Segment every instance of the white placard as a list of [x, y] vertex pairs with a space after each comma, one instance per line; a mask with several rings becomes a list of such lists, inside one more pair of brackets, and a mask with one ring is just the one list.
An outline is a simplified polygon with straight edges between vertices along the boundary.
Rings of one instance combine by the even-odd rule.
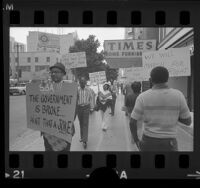
[[124, 76], [125, 76], [127, 81], [134, 81], [132, 82], [137, 81], [147, 81], [148, 79], [149, 78], [145, 78], [143, 75], [143, 67], [133, 67], [129, 68], [124, 68]]
[[70, 53], [62, 55], [62, 63], [65, 65], [66, 69], [76, 68], [81, 67], [87, 67], [86, 59], [86, 55], [85, 52], [79, 52], [75, 53]]
[[163, 66], [167, 68], [169, 72], [169, 77], [189, 76], [191, 75], [190, 58], [190, 52], [188, 47], [184, 47], [182, 48], [171, 48], [166, 50], [162, 50], [151, 52], [144, 52], [142, 56], [142, 61], [144, 70], [143, 73], [145, 78], [149, 78], [150, 77], [150, 73], [153, 68], [157, 66]]
[[94, 82], [97, 83], [103, 83], [107, 81], [105, 71], [99, 71], [101, 72], [97, 72], [89, 73], [89, 77], [91, 82], [94, 83]]

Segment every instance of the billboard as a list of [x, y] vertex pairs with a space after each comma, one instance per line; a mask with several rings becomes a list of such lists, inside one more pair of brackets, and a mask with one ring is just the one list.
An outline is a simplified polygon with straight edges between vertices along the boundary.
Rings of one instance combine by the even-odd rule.
[[146, 51], [155, 51], [156, 49], [156, 40], [139, 40], [127, 39], [125, 40], [105, 40], [104, 42], [104, 46], [105, 56], [106, 60], [111, 68], [120, 68], [137, 67], [141, 67], [142, 65], [142, 53]]

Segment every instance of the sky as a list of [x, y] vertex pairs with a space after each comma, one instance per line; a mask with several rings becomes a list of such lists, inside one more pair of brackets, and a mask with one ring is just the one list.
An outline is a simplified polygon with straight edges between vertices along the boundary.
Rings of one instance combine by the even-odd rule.
[[103, 44], [104, 40], [111, 40], [120, 39], [124, 39], [125, 32], [125, 28], [121, 28], [117, 27], [117, 28], [100, 27], [96, 28], [92, 27], [88, 28], [88, 27], [83, 28], [79, 27], [80, 28], [71, 27], [59, 28], [59, 29], [54, 27], [50, 28], [45, 27], [41, 28], [35, 27], [11, 27], [10, 30], [10, 36], [14, 37], [16, 42], [20, 42], [26, 44], [26, 40], [29, 31], [38, 31], [56, 34], [66, 34], [77, 31], [77, 32], [79, 39], [87, 39], [89, 35], [95, 35], [96, 37], [96, 39], [98, 39], [100, 43], [100, 47], [98, 49], [99, 53], [102, 49], [103, 51]]

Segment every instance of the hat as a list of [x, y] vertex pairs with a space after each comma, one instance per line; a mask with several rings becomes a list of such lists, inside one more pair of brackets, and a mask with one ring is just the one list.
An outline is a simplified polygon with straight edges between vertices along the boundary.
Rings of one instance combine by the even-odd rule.
[[103, 86], [108, 85], [106, 86], [110, 87], [110, 84], [107, 82], [106, 81], [103, 85]]
[[54, 64], [54, 65], [50, 67], [50, 71], [52, 68], [57, 68], [61, 70], [61, 72], [62, 70], [64, 74], [66, 74], [65, 67], [62, 63], [58, 63]]

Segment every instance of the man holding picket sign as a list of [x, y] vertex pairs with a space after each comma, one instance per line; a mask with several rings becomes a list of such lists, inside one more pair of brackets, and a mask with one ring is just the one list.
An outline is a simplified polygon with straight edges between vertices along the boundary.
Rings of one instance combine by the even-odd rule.
[[[59, 137], [54, 135], [55, 131], [50, 134], [46, 132], [42, 131], [41, 132], [42, 137], [43, 135], [45, 151], [70, 151], [71, 143], [65, 139], [63, 139]], [[65, 66], [61, 63], [57, 63], [50, 67], [50, 73], [51, 79], [50, 83], [58, 86], [60, 84], [64, 83], [63, 78], [66, 73], [65, 70]], [[43, 101], [42, 107], [39, 111], [39, 107], [38, 109], [38, 113], [43, 113], [45, 112], [46, 114], [43, 114], [43, 118], [40, 118], [40, 122], [43, 120], [43, 125], [41, 126], [44, 126], [44, 120], [45, 118], [47, 123], [48, 118], [53, 118], [49, 120], [54, 122], [53, 126], [60, 126], [62, 125], [57, 125], [55, 124], [56, 120], [55, 118], [55, 114], [51, 115], [49, 113], [47, 117], [47, 115], [48, 110], [44, 110], [44, 108], [45, 104], [47, 108], [48, 104]], [[60, 119], [59, 118], [60, 122], [63, 122], [63, 127], [68, 128], [66, 129], [70, 128], [71, 132], [70, 133], [73, 137], [75, 130], [73, 120], [72, 121], [69, 127], [66, 124], [66, 118], [65, 120], [66, 114], [62, 114], [60, 117], [59, 113], [60, 118], [62, 115], [64, 117]], [[46, 95], [43, 91], [39, 91], [42, 92], [40, 96], [40, 101], [41, 103], [43, 99], [44, 101], [44, 97], [49, 97], [51, 96], [56, 97], [56, 93], [52, 92], [51, 94], [47, 91]], [[34, 122], [29, 119], [31, 119], [29, 115], [31, 112], [33, 107], [29, 106], [29, 108], [27, 105], [27, 111], [28, 115], [27, 119], [29, 123], [28, 122], [28, 127], [32, 123]], [[29, 98], [29, 96], [33, 95], [34, 91], [36, 92], [37, 89], [33, 90], [34, 85], [30, 85], [28, 91], [29, 89], [28, 95], [27, 93], [28, 100]], [[64, 96], [66, 96], [65, 93], [57, 93], [57, 97]], [[64, 133], [63, 134], [64, 138], [66, 134], [66, 138], [68, 133], [70, 132], [65, 132], [67, 130], [63, 129]], [[30, 100], [29, 99], [27, 104], [28, 105], [30, 105]], [[36, 80], [33, 80], [32, 83], [37, 82]], [[62, 108], [58, 105], [57, 103], [57, 108]], [[46, 123], [46, 127], [47, 126], [51, 126], [50, 125]], [[35, 113], [39, 116], [40, 114]], [[58, 129], [61, 131], [61, 128]], [[40, 123], [37, 125], [39, 126]], [[38, 85], [35, 86], [38, 87]]]

